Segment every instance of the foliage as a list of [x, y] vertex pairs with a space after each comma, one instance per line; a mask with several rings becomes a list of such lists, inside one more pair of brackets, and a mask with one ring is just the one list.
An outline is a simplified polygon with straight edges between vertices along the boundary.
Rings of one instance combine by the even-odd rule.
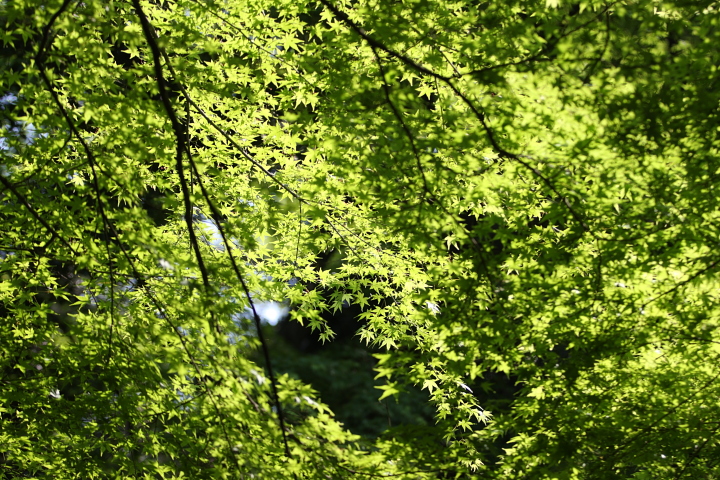
[[[2, 125], [0, 309], [5, 320], [0, 342], [0, 474], [5, 478], [457, 478], [717, 478], [720, 469], [718, 283], [718, 67], [718, 6], [711, 1], [544, 1], [212, 0], [140, 1], [16, 0], [2, 3]], [[273, 370], [274, 356], [256, 308], [265, 301], [289, 301], [292, 319], [330, 342], [335, 334], [326, 314], [356, 307], [360, 339], [377, 350], [378, 399], [389, 400], [411, 384], [423, 389], [436, 414], [434, 426], [401, 427], [371, 439], [347, 431], [309, 385]], [[333, 255], [332, 268], [319, 263]]]

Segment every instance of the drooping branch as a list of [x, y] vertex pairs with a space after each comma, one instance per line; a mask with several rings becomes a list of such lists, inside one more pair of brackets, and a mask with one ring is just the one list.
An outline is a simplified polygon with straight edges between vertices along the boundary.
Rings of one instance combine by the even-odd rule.
[[[183, 155], [187, 155], [191, 170], [197, 178], [202, 194], [213, 214], [216, 218], [220, 218], [220, 212], [214, 204], [202, 181], [202, 177], [195, 164], [187, 140], [186, 133], [175, 112], [170, 100], [161, 62], [162, 53], [150, 23], [144, 13], [138, 0], [132, 0], [137, 14], [140, 18], [146, 40], [152, 52], [156, 78], [162, 101], [172, 125], [176, 138], [176, 166], [180, 179], [185, 208], [185, 218], [190, 234], [191, 242], [196, 255], [206, 289], [206, 293], [210, 293], [209, 275], [204, 265], [192, 224], [192, 207], [188, 185], [184, 175]], [[251, 308], [269, 375], [286, 457], [291, 457], [286, 431], [283, 412], [277, 388], [277, 383], [274, 373], [267, 343], [262, 332], [262, 327], [260, 318], [251, 296], [251, 293], [240, 271], [235, 258], [232, 252], [231, 243], [221, 223], [217, 222], [218, 231], [223, 241], [234, 272], [245, 294]], [[191, 97], [183, 90], [189, 103]]]
[[502, 147], [497, 140], [494, 133], [488, 124], [486, 117], [468, 97], [460, 91], [453, 81], [453, 77], [442, 75], [416, 62], [407, 56], [395, 51], [371, 36], [362, 28], [345, 14], [327, 0], [319, 0], [321, 4], [330, 10], [338, 21], [342, 22], [363, 39], [372, 47], [383, 51], [422, 75], [431, 77], [444, 83], [465, 103], [480, 123], [490, 143], [499, 157], [515, 161], [531, 172], [537, 177], [556, 195], [561, 199], [573, 218], [577, 221], [584, 231], [590, 231], [583, 215], [574, 208], [565, 195], [558, 191], [554, 183], [537, 169], [521, 158], [522, 156], [511, 152]]
[[[152, 54], [156, 81], [162, 103], [171, 124], [176, 141], [175, 163], [182, 193], [184, 208], [184, 218], [189, 234], [190, 243], [195, 255], [207, 295], [212, 293], [212, 289], [209, 278], [209, 274], [201, 253], [198, 240], [194, 230], [193, 221], [193, 211], [191, 195], [187, 180], [185, 177], [183, 157], [186, 143], [183, 126], [176, 115], [169, 96], [167, 84], [163, 71], [160, 49], [156, 39], [153, 29], [138, 0], [133, 0], [133, 5], [140, 20], [144, 35]], [[213, 325], [216, 330], [219, 326]]]

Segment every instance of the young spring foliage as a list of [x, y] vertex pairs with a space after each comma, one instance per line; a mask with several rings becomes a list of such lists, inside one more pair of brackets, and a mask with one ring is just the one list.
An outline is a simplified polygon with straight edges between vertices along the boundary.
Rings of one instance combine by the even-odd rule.
[[[720, 335], [718, 319], [719, 203], [719, 8], [713, 1], [543, 1], [225, 0], [132, 1], [16, 0], [0, 4], [2, 31], [0, 182], [0, 309], [5, 323], [0, 340], [0, 477], [5, 478], [427, 478], [716, 478], [720, 469]], [[361, 307], [359, 338], [385, 351], [377, 356], [376, 374], [385, 382], [377, 397], [394, 397], [410, 383], [422, 387], [436, 411], [437, 425], [414, 435], [391, 431], [377, 439], [360, 438], [343, 427], [309, 385], [275, 371], [256, 306], [265, 301], [284, 301], [292, 306], [291, 318], [332, 342], [333, 330], [321, 314], [353, 305]], [[317, 259], [332, 252], [340, 259], [334, 269], [321, 269]]]

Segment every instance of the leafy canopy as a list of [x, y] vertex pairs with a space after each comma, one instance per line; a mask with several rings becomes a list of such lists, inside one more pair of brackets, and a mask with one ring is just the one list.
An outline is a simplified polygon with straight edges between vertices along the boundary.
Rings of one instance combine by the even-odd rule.
[[[301, 0], [56, 1], [16, 0], [0, 4], [2, 33], [0, 181], [0, 308], [5, 322], [0, 341], [0, 474], [5, 478], [456, 478], [716, 478], [720, 468], [718, 284], [718, 129], [720, 16], [715, 2], [639, 0], [613, 2]], [[437, 425], [419, 431], [395, 429], [373, 440], [345, 430], [311, 387], [274, 369], [257, 306], [271, 300], [291, 305], [291, 318], [331, 342], [334, 333], [325, 313], [359, 307], [360, 339], [382, 350], [375, 371], [383, 383], [378, 398], [394, 397], [407, 385], [420, 385], [436, 412]], [[318, 259], [333, 253], [338, 259], [334, 268], [320, 268]]]

